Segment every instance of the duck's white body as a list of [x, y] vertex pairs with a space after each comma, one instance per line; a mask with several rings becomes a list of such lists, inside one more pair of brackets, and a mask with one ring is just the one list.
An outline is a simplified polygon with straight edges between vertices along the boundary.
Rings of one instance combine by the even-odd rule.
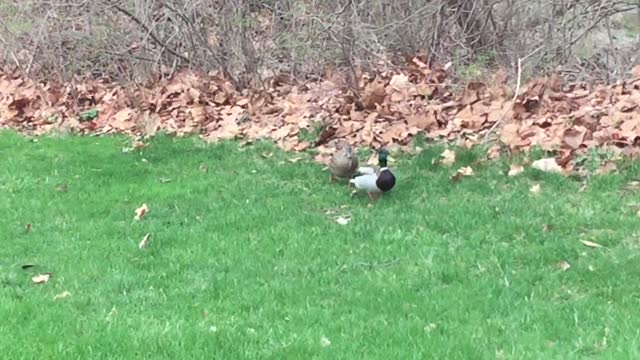
[[[377, 184], [378, 176], [373, 168], [361, 167], [358, 170], [359, 173], [364, 174], [349, 180], [359, 190], [363, 190], [369, 193], [379, 193], [383, 191], [378, 188]], [[384, 167], [380, 169], [380, 173], [388, 168]]]

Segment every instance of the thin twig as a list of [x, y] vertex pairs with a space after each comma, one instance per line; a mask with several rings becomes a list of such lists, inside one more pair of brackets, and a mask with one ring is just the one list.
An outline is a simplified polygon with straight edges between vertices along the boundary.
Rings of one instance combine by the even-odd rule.
[[123, 8], [116, 4], [114, 4], [111, 6], [128, 17], [137, 24], [144, 30], [148, 33], [149, 37], [158, 45], [173, 55], [179, 58], [187, 63], [190, 63], [190, 60], [186, 57], [180, 54], [174, 50], [168, 47], [168, 45], [157, 38], [149, 28], [140, 20], [127, 10]]
[[[545, 46], [540, 46], [522, 58], [518, 58], [517, 65], [517, 79], [516, 88], [513, 96], [511, 100], [511, 104], [513, 107], [513, 104], [516, 100], [519, 95], [521, 85], [522, 71], [522, 63], [542, 49]], [[483, 143], [486, 143], [486, 141], [494, 130], [500, 125], [505, 118], [509, 108], [507, 108], [500, 117], [493, 125], [488, 131], [485, 136]]]

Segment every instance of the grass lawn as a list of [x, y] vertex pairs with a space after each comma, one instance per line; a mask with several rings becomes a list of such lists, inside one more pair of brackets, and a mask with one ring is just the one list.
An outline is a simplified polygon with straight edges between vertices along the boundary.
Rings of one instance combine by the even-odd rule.
[[[119, 137], [48, 137], [34, 142], [7, 132], [0, 134], [0, 351], [6, 359], [279, 359], [638, 359], [640, 355], [640, 219], [635, 213], [640, 207], [640, 192], [621, 192], [628, 182], [640, 179], [640, 165], [627, 164], [617, 173], [593, 178], [584, 192], [580, 181], [530, 169], [517, 177], [506, 177], [507, 163], [473, 165], [483, 152], [458, 154], [459, 160], [452, 169], [431, 165], [442, 149], [431, 147], [413, 159], [400, 158], [394, 165], [399, 183], [371, 209], [365, 194], [351, 198], [346, 184], [329, 184], [329, 176], [316, 163], [286, 161], [299, 155], [280, 152], [266, 142], [243, 148], [236, 143], [206, 145], [195, 139], [157, 138], [141, 152], [122, 152], [128, 141]], [[472, 163], [476, 175], [452, 184], [448, 178], [458, 167]], [[341, 226], [326, 214], [328, 208], [351, 214], [352, 222]], [[47, 284], [33, 285], [31, 276], [47, 271], [53, 274]], [[140, 221], [133, 221], [134, 210], [146, 202], [150, 212]], [[152, 234], [148, 248], [141, 252], [137, 245], [147, 233]], [[539, 195], [528, 191], [537, 182], [542, 186]], [[600, 243], [603, 248], [586, 247], [581, 241]], [[565, 272], [557, 265], [564, 260], [572, 266]], [[53, 299], [67, 290], [69, 297]]]

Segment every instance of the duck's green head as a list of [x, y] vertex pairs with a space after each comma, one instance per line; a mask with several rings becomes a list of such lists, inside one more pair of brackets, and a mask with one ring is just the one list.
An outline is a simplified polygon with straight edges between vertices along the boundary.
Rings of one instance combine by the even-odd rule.
[[380, 168], [387, 167], [387, 163], [389, 154], [388, 150], [384, 148], [382, 148], [379, 153], [379, 158], [378, 156], [379, 164]]

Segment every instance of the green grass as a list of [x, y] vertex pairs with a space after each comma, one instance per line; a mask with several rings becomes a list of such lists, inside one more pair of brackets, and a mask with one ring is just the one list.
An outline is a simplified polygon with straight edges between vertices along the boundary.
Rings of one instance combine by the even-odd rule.
[[[11, 133], [0, 134], [0, 244], [0, 352], [8, 359], [544, 359], [632, 359], [640, 357], [640, 318], [636, 316], [640, 302], [640, 220], [636, 215], [640, 194], [619, 192], [629, 181], [640, 178], [640, 165], [628, 163], [620, 173], [594, 177], [584, 193], [578, 180], [528, 170], [519, 177], [506, 177], [508, 163], [475, 164], [481, 152], [458, 154], [459, 161], [452, 170], [431, 165], [442, 149], [430, 148], [413, 159], [397, 159], [397, 187], [370, 209], [367, 195], [351, 197], [345, 184], [330, 184], [327, 174], [315, 163], [286, 161], [297, 155], [284, 153], [263, 142], [246, 148], [232, 142], [207, 146], [194, 139], [157, 138], [141, 152], [121, 152], [128, 142], [122, 137], [46, 137], [34, 142]], [[457, 167], [472, 164], [477, 175], [453, 184], [447, 179]], [[324, 213], [332, 207], [351, 214], [353, 220], [344, 227]], [[50, 271], [54, 276], [44, 285], [31, 284], [31, 275]], [[133, 221], [134, 210], [145, 202], [151, 210], [142, 221]], [[147, 251], [136, 246], [147, 232], [153, 235]], [[586, 248], [580, 240], [598, 242], [603, 248]], [[535, 182], [542, 184], [539, 196], [528, 191]], [[557, 264], [564, 259], [572, 267], [562, 272]], [[66, 291], [72, 295], [54, 301], [54, 296]], [[23, 271], [23, 264], [37, 265]]]

